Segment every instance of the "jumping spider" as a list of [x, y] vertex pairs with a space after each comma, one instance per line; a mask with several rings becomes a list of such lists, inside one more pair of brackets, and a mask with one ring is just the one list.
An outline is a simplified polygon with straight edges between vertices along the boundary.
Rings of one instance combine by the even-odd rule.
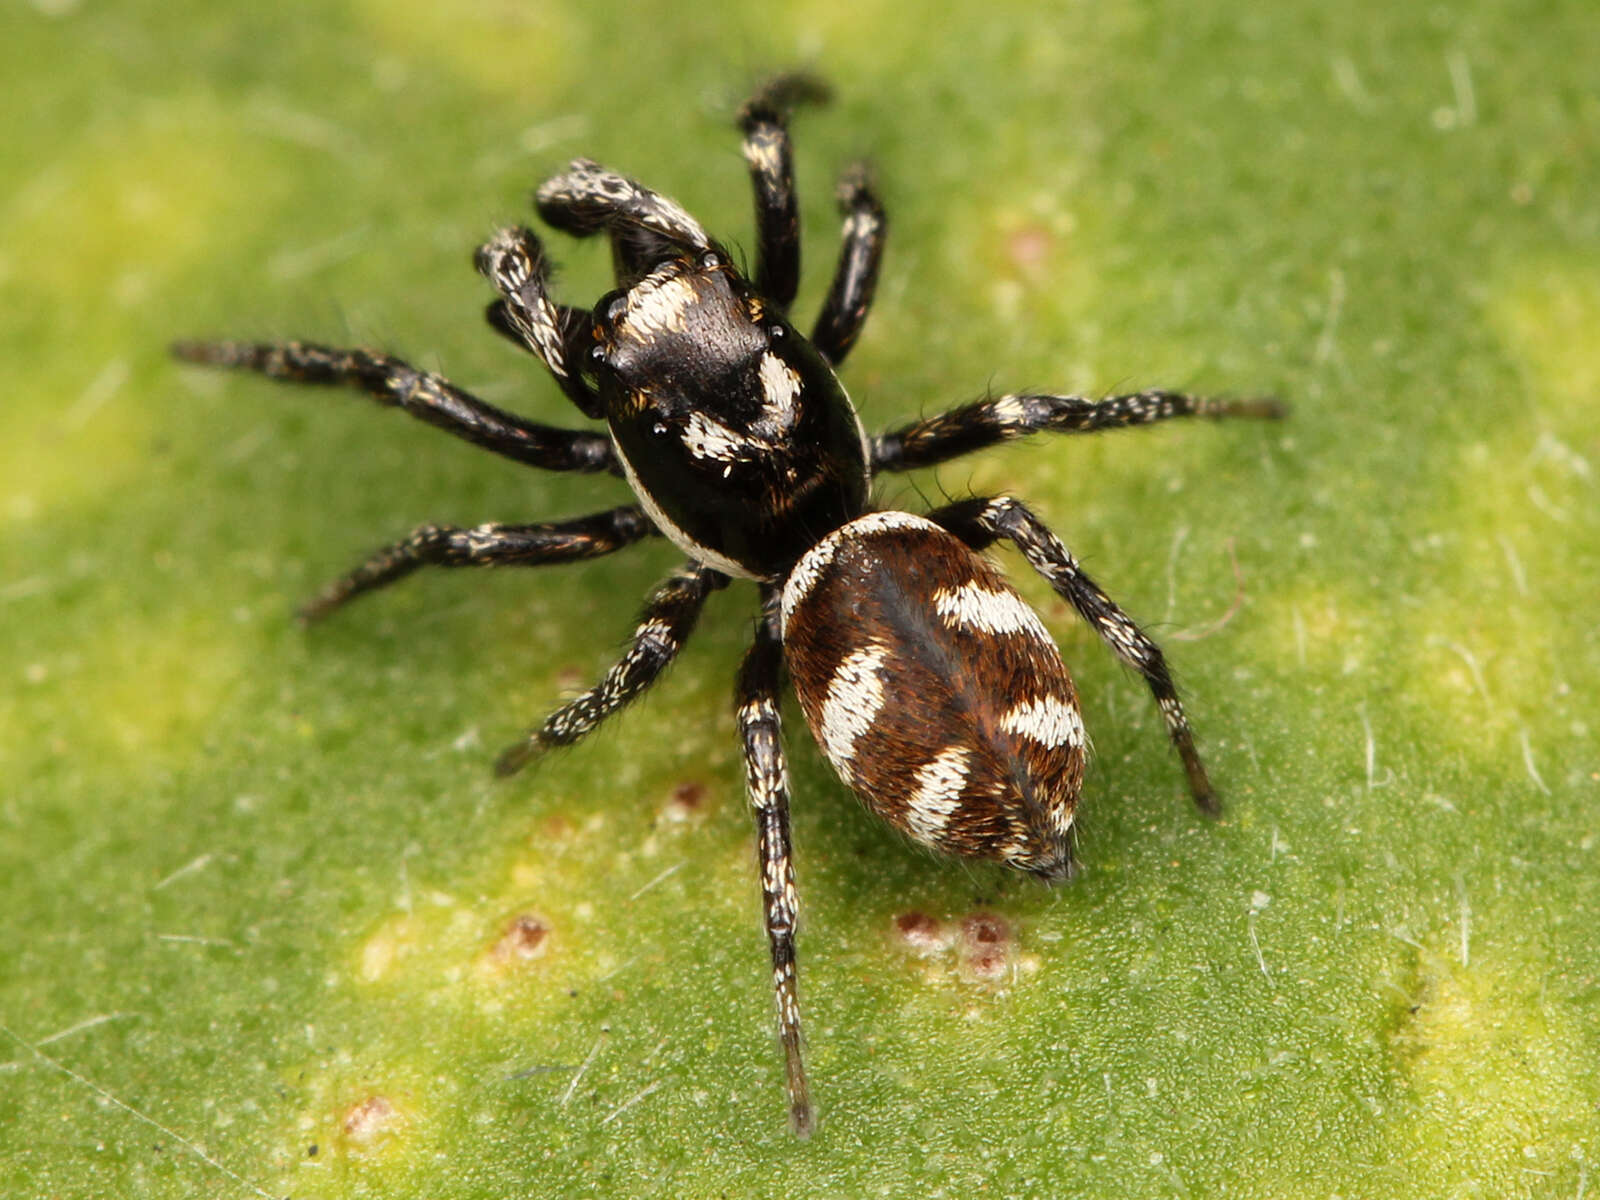
[[844, 240], [831, 285], [809, 339], [787, 317], [800, 276], [798, 219], [787, 118], [795, 103], [825, 98], [815, 79], [786, 75], [765, 86], [739, 113], [759, 232], [754, 280], [675, 202], [589, 160], [579, 159], [536, 191], [537, 212], [550, 226], [575, 236], [609, 235], [618, 285], [589, 312], [550, 299], [543, 245], [528, 228], [504, 228], [477, 251], [476, 266], [500, 295], [486, 311], [492, 328], [537, 357], [583, 416], [608, 423], [606, 433], [545, 427], [487, 405], [438, 376], [381, 353], [304, 343], [178, 342], [177, 357], [303, 383], [348, 385], [472, 443], [538, 468], [622, 475], [635, 501], [594, 515], [550, 523], [423, 527], [376, 554], [313, 599], [300, 614], [311, 621], [422, 566], [540, 565], [598, 557], [650, 536], [667, 536], [690, 560], [649, 596], [629, 647], [598, 685], [561, 707], [498, 758], [497, 772], [510, 775], [549, 747], [574, 743], [653, 684], [687, 641], [708, 594], [736, 577], [757, 583], [762, 614], [737, 679], [737, 719], [758, 833], [760, 872], [792, 1126], [802, 1136], [813, 1128], [795, 980], [795, 894], [778, 695], [786, 667], [811, 731], [838, 773], [871, 810], [914, 840], [952, 854], [999, 861], [1051, 882], [1067, 875], [1087, 745], [1072, 680], [1044, 624], [979, 551], [1007, 538], [1151, 690], [1201, 810], [1218, 806], [1160, 649], [1085, 573], [1062, 542], [1020, 502], [1007, 496], [962, 499], [922, 516], [872, 507], [873, 473], [924, 467], [1037, 431], [1094, 432], [1181, 417], [1279, 416], [1273, 400], [1221, 401], [1156, 390], [1102, 398], [1030, 393], [995, 396], [870, 437], [835, 373], [858, 337], [871, 304], [885, 242], [886, 216], [866, 170], [848, 171], [838, 190]]

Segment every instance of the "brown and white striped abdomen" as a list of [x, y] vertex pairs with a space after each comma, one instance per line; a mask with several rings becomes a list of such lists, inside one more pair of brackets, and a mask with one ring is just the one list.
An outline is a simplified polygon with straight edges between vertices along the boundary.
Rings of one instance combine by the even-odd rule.
[[793, 683], [811, 730], [834, 767], [871, 810], [917, 840], [951, 854], [997, 860], [1053, 879], [1065, 873], [1070, 863], [1070, 832], [1085, 765], [1085, 739], [1072, 681], [1044, 625], [994, 566], [934, 522], [905, 513], [881, 512], [858, 518], [829, 535], [800, 560], [785, 584], [782, 600], [783, 641]]

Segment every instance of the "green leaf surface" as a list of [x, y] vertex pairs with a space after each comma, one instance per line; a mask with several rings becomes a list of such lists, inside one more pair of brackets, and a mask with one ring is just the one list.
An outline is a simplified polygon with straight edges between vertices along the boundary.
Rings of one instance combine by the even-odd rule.
[[[0, 1195], [26, 1197], [984, 1196], [1580, 1197], [1600, 1190], [1600, 642], [1597, 631], [1600, 350], [1600, 22], [1592, 3], [956, 3], [919, 13], [891, 4], [333, 3], [268, 6], [33, 0], [0, 15]], [[1012, 556], [1005, 561], [1074, 664], [1096, 750], [1081, 811], [1083, 874], [1057, 890], [921, 853], [860, 810], [788, 710], [809, 1059], [822, 1124], [807, 1144], [786, 1133], [752, 846], [729, 698], [755, 606], [748, 584], [720, 592], [672, 676], [600, 735], [506, 784], [489, 777], [493, 752], [613, 658], [641, 597], [677, 560], [667, 545], [548, 572], [424, 573], [305, 634], [287, 619], [297, 599], [417, 523], [548, 520], [621, 502], [617, 483], [522, 470], [353, 397], [179, 367], [163, 349], [174, 336], [304, 337], [388, 347], [536, 420], [579, 422], [547, 377], [485, 330], [469, 251], [497, 224], [526, 218], [527, 189], [578, 153], [600, 158], [677, 197], [716, 232], [749, 247], [749, 195], [729, 115], [755, 78], [800, 62], [830, 76], [839, 100], [795, 122], [809, 269], [797, 312], [819, 303], [838, 237], [830, 180], [850, 160], [872, 158], [894, 222], [879, 304], [844, 379], [874, 429], [1010, 387], [1107, 392], [1145, 384], [1291, 399], [1287, 424], [1200, 424], [1023, 445], [881, 484], [879, 502], [918, 509], [970, 492], [1021, 495], [1168, 648], [1227, 811], [1214, 823], [1193, 812], [1148, 695]], [[557, 240], [563, 296], [586, 301], [607, 287], [604, 251]]]

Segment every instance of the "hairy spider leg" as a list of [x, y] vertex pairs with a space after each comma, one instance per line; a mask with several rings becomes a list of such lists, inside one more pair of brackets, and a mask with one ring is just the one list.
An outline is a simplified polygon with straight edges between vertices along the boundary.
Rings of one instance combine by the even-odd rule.
[[783, 658], [777, 626], [777, 588], [763, 588], [763, 615], [738, 677], [736, 705], [745, 763], [747, 790], [756, 820], [765, 925], [770, 947], [779, 1034], [784, 1053], [791, 1127], [798, 1136], [809, 1136], [815, 1123], [802, 1056], [802, 1034], [797, 992], [795, 938], [799, 905], [794, 883], [789, 815], [789, 786], [781, 734], [779, 703]]
[[364, 392], [382, 404], [399, 408], [427, 423], [463, 439], [524, 464], [551, 470], [621, 474], [608, 437], [602, 434], [562, 429], [528, 421], [481, 401], [433, 372], [421, 371], [393, 356], [365, 349], [339, 349], [308, 342], [179, 341], [170, 347], [179, 359], [206, 365], [253, 370], [276, 380], [307, 384], [348, 386]]
[[546, 181], [534, 193], [534, 203], [541, 217], [553, 227], [580, 238], [609, 232], [618, 288], [630, 288], [661, 262], [684, 252], [701, 252], [717, 248], [699, 224], [673, 200], [593, 161], [583, 158], [574, 160], [565, 172]]
[[493, 285], [502, 297], [489, 305], [485, 314], [490, 326], [507, 339], [538, 356], [571, 402], [586, 416], [596, 420], [604, 416], [603, 405], [595, 391], [580, 374], [583, 353], [592, 342], [593, 318], [587, 311], [553, 303], [547, 291], [548, 267], [540, 239], [529, 229], [517, 227], [500, 230], [475, 253], [475, 266]]
[[743, 134], [742, 152], [748, 166], [754, 197], [758, 250], [755, 283], [757, 290], [782, 312], [786, 312], [797, 294], [800, 277], [800, 245], [799, 212], [793, 170], [793, 156], [787, 125], [791, 110], [798, 104], [824, 102], [830, 97], [826, 85], [813, 76], [797, 73], [778, 76], [770, 81], [739, 110], [738, 125]]
[[905, 470], [945, 462], [973, 451], [1043, 431], [1077, 433], [1138, 426], [1181, 417], [1280, 419], [1287, 408], [1274, 398], [1218, 399], [1157, 390], [1150, 390], [1098, 399], [1072, 395], [1021, 393], [988, 398], [895, 429], [872, 439], [874, 470]]
[[320, 620], [355, 597], [393, 583], [425, 565], [452, 567], [533, 566], [579, 561], [612, 553], [658, 531], [638, 506], [626, 505], [588, 516], [558, 522], [535, 524], [487, 523], [468, 528], [427, 524], [418, 528], [402, 540], [384, 547], [343, 577], [330, 584], [298, 611], [299, 620], [305, 625]]
[[1158, 705], [1170, 739], [1181, 760], [1195, 804], [1207, 814], [1216, 815], [1221, 809], [1193, 741], [1191, 731], [1160, 647], [1092, 581], [1060, 539], [1024, 505], [1009, 496], [963, 500], [929, 513], [929, 518], [954, 533], [975, 550], [983, 550], [1001, 537], [1011, 541], [1060, 596], [1067, 600], [1115, 655], [1143, 677]]
[[496, 762], [496, 774], [511, 775], [549, 748], [573, 744], [654, 684], [689, 639], [709, 593], [728, 584], [728, 576], [692, 561], [652, 591], [640, 615], [629, 647], [597, 685], [552, 713], [502, 754]]
[[712, 248], [712, 242], [700, 225], [676, 202], [587, 158], [573, 159], [566, 172], [550, 178], [535, 191], [535, 202], [540, 216], [553, 227], [581, 238], [630, 226], [651, 233], [685, 250], [700, 251]]
[[843, 236], [834, 276], [810, 339], [829, 364], [837, 368], [852, 349], [865, 323], [874, 296], [886, 242], [887, 218], [867, 166], [858, 163], [842, 176], [836, 194], [839, 211], [844, 218]]

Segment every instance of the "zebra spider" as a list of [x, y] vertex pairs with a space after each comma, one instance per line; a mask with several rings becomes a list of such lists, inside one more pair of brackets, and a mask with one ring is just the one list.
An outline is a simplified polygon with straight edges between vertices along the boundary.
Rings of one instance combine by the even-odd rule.
[[1102, 398], [1030, 393], [992, 397], [870, 437], [835, 374], [858, 337], [873, 297], [885, 242], [886, 216], [865, 168], [851, 169], [838, 188], [844, 239], [830, 288], [809, 339], [786, 316], [799, 281], [798, 215], [786, 118], [794, 104], [826, 98], [818, 80], [794, 74], [771, 81], [739, 113], [758, 229], [756, 277], [747, 280], [694, 219], [671, 200], [585, 158], [539, 187], [534, 201], [545, 223], [574, 236], [608, 235], [618, 284], [591, 312], [552, 301], [542, 243], [528, 228], [504, 228], [477, 251], [476, 264], [499, 295], [486, 312], [492, 328], [539, 359], [583, 416], [608, 423], [605, 434], [530, 423], [385, 353], [296, 342], [183, 341], [172, 347], [178, 358], [307, 384], [348, 385], [454, 435], [533, 467], [623, 476], [635, 502], [574, 519], [539, 524], [427, 525], [373, 555], [300, 610], [310, 622], [423, 566], [543, 565], [602, 556], [649, 536], [667, 536], [690, 560], [649, 596], [628, 648], [598, 685], [558, 709], [498, 759], [497, 771], [509, 775], [550, 747], [574, 743], [650, 686], [682, 649], [710, 592], [739, 577], [757, 583], [761, 615], [737, 680], [737, 719], [758, 835], [760, 874], [793, 1130], [809, 1134], [814, 1118], [802, 1061], [795, 970], [796, 901], [778, 698], [786, 667], [811, 731], [837, 772], [871, 810], [917, 842], [963, 857], [997, 860], [1050, 882], [1067, 876], [1087, 746], [1072, 680], [1044, 624], [979, 551], [1008, 539], [1151, 690], [1201, 809], [1218, 807], [1159, 647], [1088, 577], [1061, 541], [1015, 498], [962, 499], [922, 516], [872, 508], [872, 475], [923, 467], [1039, 431], [1090, 432], [1183, 417], [1280, 416], [1274, 400], [1216, 400], [1156, 390]]

